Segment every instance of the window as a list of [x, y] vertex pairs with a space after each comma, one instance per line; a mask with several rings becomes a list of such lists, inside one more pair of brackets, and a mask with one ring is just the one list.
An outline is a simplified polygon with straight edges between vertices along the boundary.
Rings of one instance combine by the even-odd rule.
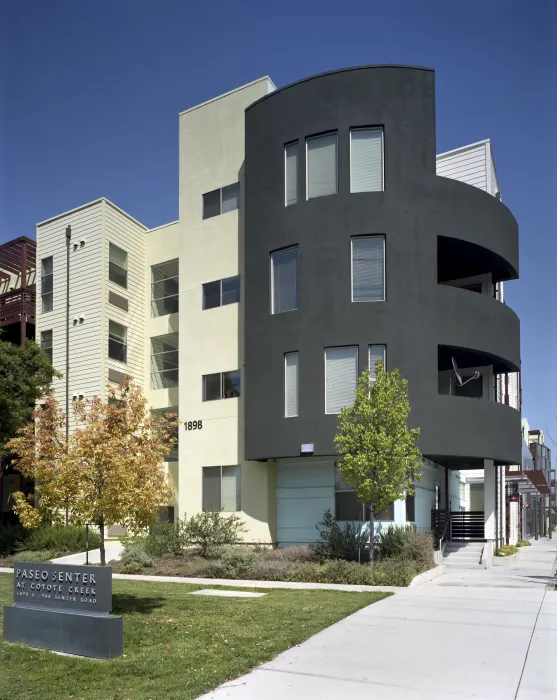
[[109, 303], [127, 312], [129, 307], [128, 300], [122, 296], [116, 293], [109, 289], [108, 298]]
[[289, 206], [298, 202], [298, 142], [285, 145], [285, 206]]
[[272, 309], [273, 314], [299, 309], [298, 292], [298, 276], [299, 260], [298, 247], [296, 246], [291, 248], [271, 253], [271, 287]]
[[337, 194], [337, 132], [306, 139], [307, 153], [307, 199]]
[[127, 289], [127, 254], [128, 253], [111, 243], [109, 243], [109, 280], [122, 287]]
[[376, 378], [375, 372], [376, 364], [377, 360], [382, 359], [384, 368], [386, 367], [386, 345], [370, 345], [368, 349], [369, 359], [369, 364], [370, 378], [373, 383]]
[[41, 260], [41, 299], [42, 305], [41, 307], [42, 313], [52, 311], [53, 307], [53, 256], [50, 256]]
[[231, 466], [203, 467], [202, 489], [203, 491], [202, 502], [203, 512], [212, 511], [236, 512], [241, 510], [241, 468], [237, 465]]
[[385, 301], [385, 236], [379, 235], [377, 236], [369, 236], [353, 237], [351, 241], [352, 249], [352, 302], [358, 302]]
[[109, 332], [108, 355], [109, 358], [125, 363], [127, 362], [127, 328], [124, 326], [109, 319]]
[[[172, 449], [167, 454], [164, 461], [169, 462], [173, 462], [178, 461], [179, 456], [178, 445], [179, 433], [178, 426], [176, 426], [173, 437], [175, 437], [177, 441]], [[166, 414], [174, 414], [178, 415], [179, 410], [178, 407], [166, 407], [168, 408], [153, 409], [152, 412], [156, 417], [161, 418]]]
[[358, 380], [358, 349], [355, 345], [350, 347], [330, 348], [325, 349], [325, 414], [338, 414], [343, 407], [353, 404]]
[[241, 379], [240, 370], [231, 371], [211, 374], [203, 376], [203, 401], [208, 401], [239, 397], [241, 394]]
[[[369, 508], [359, 503], [356, 493], [349, 485], [345, 483], [340, 474], [339, 466], [335, 463], [335, 517], [337, 521], [344, 521], [369, 522]], [[376, 514], [375, 521], [394, 521], [394, 503], [392, 503], [383, 511]]]
[[211, 218], [240, 208], [240, 183], [238, 182], [231, 185], [203, 194], [203, 213], [202, 218], [205, 219]]
[[230, 304], [237, 303], [240, 301], [240, 278], [237, 276], [203, 284], [203, 309], [206, 310]]
[[41, 331], [41, 341], [40, 343], [41, 347], [47, 355], [51, 364], [53, 360], [53, 331], [51, 330]]
[[152, 280], [151, 287], [151, 311], [153, 317], [157, 317], [178, 312], [179, 308], [179, 261], [176, 259], [150, 267]]
[[151, 338], [151, 389], [157, 389], [177, 387], [179, 380], [179, 333], [172, 333]]
[[415, 522], [415, 494], [407, 494], [406, 499], [406, 522]]
[[378, 191], [383, 191], [383, 129], [377, 128], [373, 129], [351, 129], [350, 134], [350, 189], [351, 193]]
[[284, 354], [285, 363], [284, 367], [285, 375], [285, 417], [297, 417], [299, 414], [299, 352], [292, 352]]

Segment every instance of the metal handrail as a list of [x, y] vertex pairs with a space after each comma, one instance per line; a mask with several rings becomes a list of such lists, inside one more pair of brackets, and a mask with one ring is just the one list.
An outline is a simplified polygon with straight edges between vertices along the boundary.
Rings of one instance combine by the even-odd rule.
[[451, 513], [449, 511], [447, 519], [446, 520], [443, 532], [439, 540], [439, 551], [442, 557], [442, 544], [445, 538], [447, 533], [447, 529], [449, 528], [449, 541], [451, 538], [451, 530], [450, 526], [452, 521]]

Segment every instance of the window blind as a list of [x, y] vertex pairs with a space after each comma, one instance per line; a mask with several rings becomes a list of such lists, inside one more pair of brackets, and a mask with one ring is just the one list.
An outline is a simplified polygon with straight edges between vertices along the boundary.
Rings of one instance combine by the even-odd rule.
[[385, 299], [384, 263], [385, 236], [365, 236], [352, 238], [352, 301], [357, 302], [381, 301]]
[[307, 140], [307, 198], [309, 199], [323, 196], [332, 195], [337, 193], [337, 134], [333, 133]]
[[273, 314], [298, 309], [298, 247], [294, 247], [289, 249], [277, 252], [272, 254]]
[[216, 467], [204, 467], [202, 472], [203, 478], [203, 511], [221, 511], [221, 497], [220, 493], [221, 477], [221, 466]]
[[235, 512], [241, 510], [240, 503], [240, 468], [237, 466], [222, 466], [221, 491], [221, 510], [227, 512]]
[[354, 401], [357, 384], [358, 373], [357, 369], [358, 355], [358, 350], [357, 346], [337, 348], [329, 348], [325, 350], [325, 374], [326, 414], [337, 414], [344, 406], [351, 405]]
[[359, 129], [351, 131], [351, 193], [378, 191], [383, 190], [383, 129]]
[[285, 353], [285, 417], [297, 417], [299, 414], [299, 353], [297, 352]]
[[386, 345], [369, 345], [369, 368], [371, 380], [375, 381], [376, 376], [375, 369], [377, 360], [381, 359], [385, 368], [386, 360]]
[[288, 206], [297, 203], [298, 199], [298, 142], [285, 146], [285, 204]]

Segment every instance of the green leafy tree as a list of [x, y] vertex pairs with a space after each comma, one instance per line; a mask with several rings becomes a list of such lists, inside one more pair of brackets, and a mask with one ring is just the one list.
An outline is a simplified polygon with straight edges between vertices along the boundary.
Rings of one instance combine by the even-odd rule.
[[0, 341], [0, 456], [10, 454], [5, 444], [14, 437], [19, 429], [31, 421], [36, 403], [49, 393], [53, 377], [62, 377], [52, 366], [45, 352], [34, 341], [27, 341], [21, 347], [6, 341]]
[[422, 456], [416, 445], [420, 428], [409, 429], [407, 422], [410, 411], [408, 396], [408, 383], [396, 369], [390, 372], [385, 371], [382, 359], [376, 362], [376, 378], [373, 382], [369, 371], [365, 370], [360, 377], [354, 404], [341, 409], [338, 419], [338, 431], [334, 440], [339, 457], [339, 469], [341, 477], [356, 492], [359, 502], [367, 506], [370, 516], [370, 565], [374, 564], [375, 517], [393, 502], [415, 492], [414, 482], [421, 479]]

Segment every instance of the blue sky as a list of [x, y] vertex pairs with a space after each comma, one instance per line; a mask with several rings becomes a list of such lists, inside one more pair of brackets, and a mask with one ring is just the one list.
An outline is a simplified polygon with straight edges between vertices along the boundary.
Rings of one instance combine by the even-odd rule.
[[0, 242], [23, 234], [34, 237], [35, 223], [103, 195], [151, 228], [178, 218], [178, 112], [268, 73], [278, 87], [308, 75], [343, 66], [378, 63], [397, 63], [430, 66], [436, 70], [437, 120], [437, 153], [489, 137], [492, 141], [503, 199], [520, 222], [521, 280], [507, 284], [506, 299], [522, 322], [523, 410], [532, 427], [549, 428], [557, 440], [556, 356], [557, 164], [557, 12], [555, 0], [465, 0], [409, 0], [333, 2], [329, 0], [273, 3], [185, 0], [54, 0], [0, 0]]

